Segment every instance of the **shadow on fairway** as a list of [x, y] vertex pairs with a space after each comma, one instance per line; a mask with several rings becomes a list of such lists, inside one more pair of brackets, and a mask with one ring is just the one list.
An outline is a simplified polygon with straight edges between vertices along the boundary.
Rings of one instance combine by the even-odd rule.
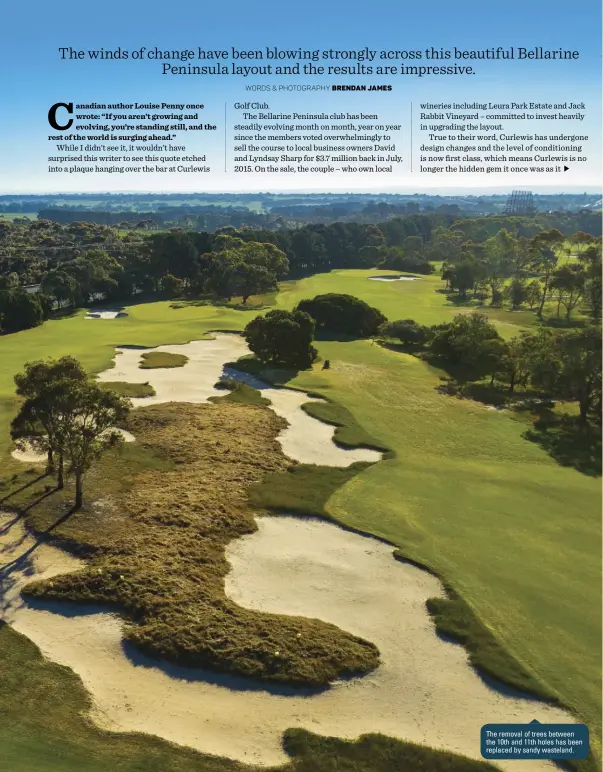
[[554, 704], [558, 704], [556, 700], [551, 699], [547, 700], [543, 698], [529, 693], [514, 687], [499, 680], [475, 667], [471, 667], [474, 671], [487, 687], [491, 690], [506, 697], [524, 700], [528, 702]]
[[549, 317], [543, 321], [543, 326], [558, 329], [572, 329], [583, 328], [587, 326], [588, 322], [583, 319], [568, 319], [564, 317]]
[[218, 299], [208, 296], [202, 296], [197, 298], [182, 298], [176, 299], [170, 304], [170, 308], [175, 309], [180, 309], [190, 307], [217, 307], [243, 311], [259, 311], [271, 308], [273, 304], [260, 301], [249, 301], [246, 303], [239, 301]]
[[568, 417], [555, 420], [543, 416], [535, 423], [533, 428], [526, 431], [523, 436], [527, 439], [540, 445], [553, 458], [563, 466], [571, 466], [581, 473], [592, 476], [601, 476], [602, 471], [601, 456], [602, 447], [599, 427], [588, 424], [581, 424], [576, 418]]

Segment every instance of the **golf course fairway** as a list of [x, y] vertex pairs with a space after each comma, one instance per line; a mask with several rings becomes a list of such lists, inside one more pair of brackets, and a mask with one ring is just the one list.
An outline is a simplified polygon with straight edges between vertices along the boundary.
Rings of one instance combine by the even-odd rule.
[[[496, 640], [543, 688], [590, 727], [593, 749], [600, 749], [600, 481], [554, 461], [543, 449], [522, 437], [527, 425], [506, 411], [489, 410], [480, 404], [443, 395], [436, 390], [441, 373], [413, 356], [391, 351], [367, 341], [316, 341], [320, 356], [331, 361], [330, 370], [322, 370], [320, 363], [292, 378], [287, 385], [324, 396], [348, 409], [361, 428], [393, 451], [392, 456], [362, 471], [334, 493], [324, 507], [330, 517], [360, 532], [377, 535], [399, 548], [403, 556], [432, 570], [461, 597]], [[108, 369], [119, 345], [152, 347], [187, 343], [213, 331], [238, 331], [258, 313], [258, 307], [244, 310], [206, 304], [155, 302], [125, 307], [128, 316], [112, 319], [84, 319], [85, 310], [30, 330], [0, 338], [0, 459], [2, 478], [23, 474], [28, 465], [12, 458], [8, 427], [17, 407], [12, 378], [29, 361], [69, 354], [79, 359], [91, 373]], [[412, 318], [426, 325], [446, 321], [459, 312], [437, 290], [439, 277], [422, 277], [420, 281], [389, 282], [367, 281], [374, 271], [337, 271], [282, 285], [278, 295], [265, 297], [265, 311], [274, 306], [291, 309], [300, 299], [324, 292], [348, 292], [378, 307], [391, 319]], [[493, 311], [491, 315], [505, 337], [518, 333], [529, 314]], [[141, 380], [148, 381], [151, 370], [141, 370]]]

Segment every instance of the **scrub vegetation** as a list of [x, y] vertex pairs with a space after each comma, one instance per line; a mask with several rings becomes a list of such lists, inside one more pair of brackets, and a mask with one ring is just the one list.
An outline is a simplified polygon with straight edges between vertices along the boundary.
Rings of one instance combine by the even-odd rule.
[[[106, 732], [99, 729], [86, 717], [91, 707], [91, 701], [79, 678], [69, 669], [48, 661], [28, 639], [16, 633], [7, 625], [0, 625], [0, 675], [3, 687], [0, 691], [0, 744], [3, 764], [12, 772], [101, 772], [141, 772], [259, 772], [266, 769], [204, 754], [170, 743], [148, 734]], [[367, 735], [354, 742], [314, 735], [299, 728], [286, 731], [283, 740], [284, 749], [291, 759], [287, 765], [272, 769], [276, 772], [392, 772], [495, 772], [495, 767], [484, 761], [475, 761], [450, 753], [402, 742], [380, 735]]]
[[[238, 385], [208, 406], [148, 407], [134, 410], [129, 425], [138, 442], [111, 449], [86, 476], [91, 501], [107, 494], [120, 503], [110, 518], [86, 507], [52, 531], [64, 544], [91, 555], [90, 570], [31, 589], [48, 597], [116, 602], [128, 619], [127, 639], [155, 655], [275, 681], [324, 685], [341, 673], [370, 671], [378, 659], [373, 646], [329, 625], [238, 610], [223, 596], [224, 543], [254, 529], [252, 511], [262, 508], [330, 518], [348, 528], [387, 539], [404, 557], [437, 573], [448, 587], [449, 598], [428, 604], [439, 631], [462, 642], [479, 670], [565, 705], [590, 726], [594, 750], [600, 751], [600, 490], [592, 447], [580, 444], [597, 420], [601, 391], [583, 396], [574, 376], [601, 315], [600, 238], [577, 236], [585, 225], [541, 215], [536, 218], [392, 218], [378, 225], [313, 226], [262, 234], [258, 251], [208, 234], [156, 234], [140, 252], [140, 233], [114, 257], [102, 248], [55, 266], [49, 278], [34, 264], [17, 277], [17, 284], [42, 279], [49, 300], [26, 300], [13, 278], [6, 279], [0, 314], [4, 332], [37, 326], [0, 337], [0, 445], [4, 506], [24, 509], [35, 531], [44, 531], [63, 515], [67, 502], [62, 493], [52, 493], [9, 454], [8, 424], [19, 408], [11, 379], [28, 361], [71, 353], [92, 373], [106, 368], [117, 342], [155, 347], [198, 339], [211, 330], [242, 331], [259, 312], [247, 310], [248, 293], [276, 285], [254, 260], [279, 260], [279, 291], [253, 299], [289, 313], [305, 300], [340, 292], [360, 299], [398, 325], [381, 345], [322, 330], [301, 371], [297, 363], [243, 359], [237, 367], [328, 400], [304, 405], [306, 412], [336, 426], [335, 441], [345, 447], [361, 445], [387, 452], [383, 463], [339, 469], [288, 464], [273, 441], [281, 422], [263, 407], [259, 393]], [[294, 770], [343, 768], [368, 772], [406, 768], [386, 738], [349, 744], [288, 732]], [[527, 330], [543, 343], [544, 367], [534, 369], [527, 386], [558, 401], [549, 411], [488, 410], [484, 393], [493, 394], [483, 363], [502, 353], [505, 371], [495, 370], [492, 388], [509, 392], [509, 353]], [[18, 769], [23, 748], [30, 768], [57, 769], [49, 744], [66, 735], [58, 718], [53, 732], [36, 746], [18, 721], [2, 725]], [[75, 306], [88, 301], [102, 284], [122, 303], [129, 297], [128, 316], [107, 324], [85, 321]], [[124, 756], [143, 763], [141, 754], [157, 753], [156, 768], [178, 768], [181, 751], [161, 743], [140, 745], [137, 739]], [[19, 696], [29, 673], [14, 676], [7, 693], [34, 724], [56, 720], [24, 706]], [[31, 240], [64, 237], [60, 227], [9, 225], [3, 239], [22, 238], [12, 228], [25, 228]], [[417, 282], [367, 281], [377, 271], [418, 270], [428, 261]], [[103, 231], [108, 249], [112, 228], [73, 225], [63, 228], [79, 244]], [[158, 296], [182, 293], [186, 300], [172, 308], [168, 302], [135, 303], [133, 285]], [[458, 343], [468, 353], [475, 380], [463, 379], [448, 354]], [[412, 755], [409, 769], [456, 769], [438, 753], [427, 760]], [[1, 630], [16, 661], [25, 644], [11, 631]], [[286, 281], [279, 250], [290, 257], [290, 275], [307, 277]], [[476, 348], [466, 327], [489, 331]], [[582, 396], [583, 419], [579, 443], [574, 430]], [[191, 599], [205, 610], [199, 619], [190, 619]], [[176, 601], [164, 599], [165, 581]], [[461, 320], [477, 311], [482, 321]], [[29, 648], [25, 661], [37, 661]]]
[[[28, 585], [25, 592], [30, 596], [84, 602], [109, 603], [123, 610], [128, 620], [124, 638], [149, 655], [187, 666], [208, 668], [268, 681], [323, 687], [336, 678], [367, 673], [378, 665], [378, 650], [374, 645], [319, 620], [264, 614], [241, 608], [224, 596], [223, 576], [229, 571], [223, 548], [233, 539], [257, 529], [247, 501], [247, 489], [266, 474], [289, 466], [275, 438], [285, 423], [264, 407], [234, 402], [199, 406], [174, 403], [137, 409], [128, 423], [146, 453], [161, 461], [161, 467], [129, 471], [127, 451], [108, 457], [89, 482], [91, 499], [101, 497], [115, 514], [100, 522], [93, 506], [80, 514], [75, 532], [68, 519], [54, 534], [77, 541], [85, 530], [85, 543], [94, 555], [87, 570]], [[60, 497], [48, 497], [44, 516], [38, 507], [32, 517], [36, 529], [60, 503]], [[128, 490], [119, 493], [107, 487], [119, 474], [128, 480]]]
[[262, 396], [260, 391], [243, 382], [227, 379], [218, 381], [215, 385], [215, 388], [226, 390], [228, 393], [223, 396], [217, 397], [218, 396], [210, 397], [208, 401], [215, 402], [233, 402], [245, 404], [266, 406], [270, 404], [270, 400]]

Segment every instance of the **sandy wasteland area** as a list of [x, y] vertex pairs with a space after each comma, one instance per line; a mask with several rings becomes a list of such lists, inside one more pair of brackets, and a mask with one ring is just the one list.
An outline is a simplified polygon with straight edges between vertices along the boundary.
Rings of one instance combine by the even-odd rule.
[[[36, 450], [26, 439], [20, 443], [23, 447], [19, 448], [15, 448], [11, 453], [14, 458], [22, 462], [32, 464], [32, 463], [41, 464], [46, 462], [47, 458], [46, 454]], [[120, 428], [116, 428], [110, 431], [118, 432], [122, 437], [125, 442], [131, 442], [135, 441], [134, 435], [126, 430]]]
[[[236, 370], [224, 368], [224, 364], [250, 353], [246, 343], [238, 334], [216, 334], [215, 339], [194, 341], [183, 345], [167, 345], [152, 349], [122, 347], [117, 349], [114, 367], [99, 374], [99, 381], [124, 381], [132, 383], [150, 383], [156, 391], [156, 396], [132, 399], [133, 406], [156, 404], [174, 401], [203, 403], [211, 396], [222, 396], [226, 393], [213, 385], [222, 377], [243, 380], [261, 391], [262, 395], [271, 401], [273, 410], [290, 424], [278, 437], [284, 452], [288, 457], [303, 463], [312, 463], [343, 467], [358, 461], [374, 462], [382, 459], [379, 452], [367, 449], [345, 449], [337, 447], [333, 442], [334, 427], [317, 421], [301, 410], [301, 404], [317, 400], [299, 391], [275, 388], [251, 376]], [[139, 368], [142, 354], [151, 351], [185, 354], [189, 360], [182, 368], [144, 369]]]
[[[534, 700], [507, 696], [488, 687], [469, 665], [463, 647], [439, 639], [424, 605], [427, 598], [443, 594], [441, 583], [427, 572], [392, 559], [392, 548], [374, 539], [353, 534], [326, 522], [283, 516], [258, 518], [259, 532], [231, 542], [226, 553], [232, 569], [226, 578], [226, 591], [233, 600], [250, 609], [320, 618], [374, 642], [380, 648], [382, 665], [370, 676], [339, 683], [319, 694], [261, 685], [244, 679], [176, 667], [148, 659], [122, 646], [120, 617], [103, 609], [52, 603], [25, 604], [19, 592], [27, 581], [76, 570], [84, 564], [49, 544], [35, 545], [16, 515], [0, 514], [0, 590], [4, 596], [1, 617], [39, 646], [45, 657], [74, 669], [94, 699], [93, 719], [104, 729], [147, 732], [202, 751], [266, 766], [286, 762], [280, 743], [283, 730], [298, 726], [322, 734], [353, 738], [363, 733], [378, 732], [479, 758], [479, 730], [484, 723], [575, 722], [568, 714]], [[182, 346], [161, 346], [160, 350], [186, 354], [190, 360], [183, 368], [141, 371], [137, 366], [143, 349], [124, 348], [116, 358], [116, 367], [100, 375], [101, 380], [149, 381], [158, 392], [154, 398], [134, 400], [136, 404], [176, 401], [202, 402], [212, 394], [224, 394], [212, 387], [222, 373], [222, 364], [247, 352], [244, 342], [236, 335], [218, 335], [215, 341], [198, 341]], [[372, 451], [344, 451], [332, 443], [333, 428], [308, 417], [299, 407], [306, 395], [260, 385], [276, 411], [291, 423], [280, 438], [284, 451], [294, 459], [344, 466], [356, 460], [376, 460], [380, 455]], [[517, 772], [555, 769], [549, 761], [498, 761], [499, 767]]]

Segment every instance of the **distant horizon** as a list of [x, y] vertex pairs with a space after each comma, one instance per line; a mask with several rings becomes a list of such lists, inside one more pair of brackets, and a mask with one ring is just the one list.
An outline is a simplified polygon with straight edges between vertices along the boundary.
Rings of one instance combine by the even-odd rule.
[[526, 190], [538, 195], [603, 195], [603, 189], [592, 186], [581, 187], [575, 186], [561, 190], [554, 186], [545, 186], [513, 185], [511, 186], [498, 186], [458, 188], [430, 188], [423, 190], [412, 190], [392, 188], [386, 189], [359, 188], [351, 190], [347, 189], [299, 189], [257, 190], [142, 190], [65, 190], [48, 192], [24, 191], [1, 191], [0, 196], [34, 196], [39, 197], [75, 195], [73, 196], [146, 195], [172, 196], [185, 195], [205, 195], [209, 196], [232, 195], [271, 195], [275, 196], [292, 195], [391, 195], [442, 196], [460, 195], [469, 196], [499, 195], [509, 194], [516, 190]]

